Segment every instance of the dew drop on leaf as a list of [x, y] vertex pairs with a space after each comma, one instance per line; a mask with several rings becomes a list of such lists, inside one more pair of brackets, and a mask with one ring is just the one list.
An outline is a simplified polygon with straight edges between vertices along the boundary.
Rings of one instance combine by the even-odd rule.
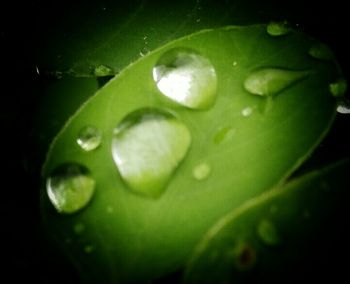
[[164, 110], [153, 108], [141, 108], [129, 114], [118, 124], [113, 133], [112, 146], [112, 156], [122, 178], [131, 190], [142, 195], [155, 198], [160, 196], [164, 191], [168, 182], [181, 161], [184, 159], [191, 144], [191, 135], [186, 125], [179, 120], [171, 113]]
[[270, 221], [266, 219], [262, 219], [258, 225], [257, 232], [259, 237], [264, 244], [270, 246], [277, 246], [281, 244], [281, 237], [279, 233], [274, 224]]
[[282, 36], [287, 34], [291, 32], [291, 28], [290, 24], [286, 21], [279, 22], [271, 21], [267, 26], [267, 33], [272, 36]]
[[81, 165], [74, 163], [68, 163], [60, 166], [54, 170], [47, 180], [46, 187], [48, 196], [52, 204], [58, 212], [66, 214], [74, 213], [82, 209], [90, 202], [95, 190], [95, 180], [91, 177], [88, 169]]
[[252, 94], [263, 96], [272, 96], [277, 94], [285, 89], [289, 87], [293, 84], [309, 75], [310, 71], [298, 71], [281, 69], [273, 68], [268, 68], [264, 69], [261, 69], [253, 72], [245, 79], [244, 84], [245, 89]]
[[312, 45], [309, 50], [308, 52], [310, 56], [316, 59], [323, 60], [332, 60], [334, 59], [334, 55], [332, 51], [326, 44], [321, 43], [317, 43], [313, 45]]
[[175, 48], [163, 54], [158, 61], [153, 69], [153, 76], [158, 88], [163, 95], [177, 103], [189, 108], [196, 109], [206, 109], [211, 107], [215, 102], [217, 94], [217, 78], [215, 69], [209, 60], [202, 56], [191, 50], [180, 48]]
[[85, 151], [91, 151], [99, 147], [102, 141], [102, 135], [101, 131], [97, 128], [92, 126], [87, 126], [82, 128], [78, 134], [77, 139], [77, 144]]
[[194, 178], [198, 180], [203, 180], [207, 178], [211, 172], [211, 168], [209, 164], [207, 163], [201, 163], [194, 167], [194, 168], [192, 172]]
[[329, 85], [329, 89], [331, 93], [334, 97], [340, 97], [344, 96], [345, 93], [347, 89], [347, 81], [343, 78], [340, 79], [335, 82]]
[[253, 108], [249, 107], [245, 107], [241, 112], [242, 116], [247, 117], [249, 117], [253, 112]]

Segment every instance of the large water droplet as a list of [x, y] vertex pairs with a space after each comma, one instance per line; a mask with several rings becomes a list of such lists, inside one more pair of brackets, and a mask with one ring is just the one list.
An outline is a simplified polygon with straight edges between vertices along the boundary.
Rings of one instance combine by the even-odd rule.
[[185, 156], [189, 148], [191, 141], [191, 136], [187, 127], [168, 111], [152, 108], [144, 108], [133, 112], [126, 116], [114, 130], [112, 145], [112, 154], [115, 162], [123, 179], [133, 191], [151, 197], [157, 197], [161, 195], [174, 171]]
[[259, 223], [257, 233], [260, 238], [266, 245], [271, 246], [275, 246], [280, 245], [282, 240], [281, 239], [280, 235], [277, 230], [274, 224], [270, 221], [266, 219], [264, 219]]
[[273, 68], [268, 68], [255, 71], [248, 76], [244, 82], [244, 86], [247, 91], [253, 94], [264, 96], [272, 96], [282, 91], [293, 84], [309, 75], [311, 71], [296, 71], [288, 70]]
[[334, 59], [334, 55], [332, 51], [326, 44], [321, 43], [317, 43], [310, 47], [309, 51], [309, 55], [317, 59], [322, 60], [330, 60]]
[[209, 175], [211, 171], [211, 168], [209, 164], [205, 163], [201, 163], [194, 167], [194, 168], [192, 173], [194, 178], [198, 180], [202, 180], [206, 179]]
[[58, 212], [68, 214], [74, 213], [85, 207], [91, 199], [95, 190], [95, 180], [91, 177], [87, 168], [75, 163], [68, 163], [62, 165], [55, 169], [47, 180], [46, 186], [49, 199]]
[[87, 126], [83, 128], [82, 128], [78, 134], [77, 141], [78, 145], [84, 150], [87, 151], [91, 151], [95, 149], [99, 146], [100, 146], [102, 139], [102, 134], [100, 130], [95, 127], [91, 126]]
[[267, 33], [272, 36], [281, 36], [290, 33], [291, 29], [291, 28], [290, 24], [286, 21], [281, 22], [277, 22], [273, 21], [274, 22], [270, 22], [267, 26]]
[[334, 97], [342, 97], [345, 93], [347, 89], [347, 81], [344, 79], [342, 78], [336, 81], [337, 82], [332, 83], [329, 85], [329, 89], [331, 93]]
[[194, 109], [205, 109], [211, 107], [215, 101], [217, 93], [217, 79], [215, 69], [209, 60], [191, 50], [179, 48], [176, 48], [163, 54], [153, 69], [153, 76], [158, 88], [165, 96], [182, 105]]

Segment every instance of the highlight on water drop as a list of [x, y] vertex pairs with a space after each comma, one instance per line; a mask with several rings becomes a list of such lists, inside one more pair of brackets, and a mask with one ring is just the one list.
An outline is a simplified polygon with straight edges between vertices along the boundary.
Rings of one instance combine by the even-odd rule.
[[182, 48], [175, 48], [163, 54], [153, 68], [153, 77], [160, 92], [166, 97], [179, 104], [192, 109], [207, 109], [214, 105], [217, 94], [217, 76], [213, 65], [208, 59], [194, 51]]
[[275, 21], [271, 21], [267, 26], [266, 30], [269, 35], [274, 36], [281, 36], [286, 35], [290, 33], [292, 29], [290, 24], [286, 21], [279, 22]]
[[100, 146], [102, 141], [102, 132], [97, 128], [93, 126], [84, 126], [79, 132], [76, 140], [78, 145], [85, 151], [90, 151], [94, 150]]
[[96, 181], [92, 178], [88, 169], [80, 164], [74, 163], [66, 163], [57, 167], [48, 178], [46, 184], [46, 188], [49, 199], [57, 211], [64, 214], [72, 214], [84, 208], [91, 200], [95, 191]]
[[191, 143], [191, 135], [189, 130], [186, 125], [182, 122], [173, 114], [166, 110], [157, 108], [142, 108], [130, 113], [117, 125], [113, 132], [112, 147], [112, 154], [114, 161], [121, 176], [130, 190], [141, 195], [156, 198], [163, 194], [170, 180], [179, 164], [186, 156]]
[[249, 93], [262, 96], [273, 96], [279, 93], [293, 84], [307, 77], [311, 72], [307, 70], [300, 70], [302, 71], [294, 70], [290, 70], [275, 68], [267, 68], [254, 71], [245, 79], [244, 83], [244, 87]]

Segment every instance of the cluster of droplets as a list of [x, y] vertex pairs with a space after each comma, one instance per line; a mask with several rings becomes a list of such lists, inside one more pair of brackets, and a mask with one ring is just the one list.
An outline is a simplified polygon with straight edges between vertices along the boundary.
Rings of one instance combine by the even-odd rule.
[[[165, 109], [144, 107], [127, 114], [117, 125], [113, 131], [111, 146], [112, 156], [115, 164], [121, 177], [129, 189], [137, 194], [154, 198], [161, 196], [168, 184], [171, 177], [189, 152], [192, 138], [188, 127], [171, 111]], [[217, 98], [217, 75], [214, 66], [207, 58], [193, 50], [185, 48], [173, 48], [162, 54], [152, 69], [153, 78], [157, 88], [164, 99], [170, 101], [175, 105], [194, 110], [207, 110], [214, 106]], [[79, 211], [89, 203], [95, 191], [95, 181], [86, 167], [76, 163], [69, 163], [60, 166], [52, 172], [47, 181], [47, 192], [51, 202], [58, 212], [69, 214]], [[254, 95], [271, 98], [297, 82], [303, 80], [311, 74], [311, 70], [289, 70], [281, 68], [264, 68], [251, 71], [244, 81], [243, 85], [246, 91]], [[76, 144], [85, 152], [94, 151], [101, 147], [102, 139], [102, 133], [100, 129], [88, 124], [77, 133]], [[334, 55], [326, 45], [317, 43], [311, 46], [308, 52], [313, 58], [320, 60], [334, 60]], [[274, 37], [280, 37], [289, 34], [292, 30], [288, 22], [271, 22], [267, 27], [267, 33]], [[210, 176], [212, 168], [206, 161], [193, 166], [192, 175], [198, 181], [206, 179]], [[339, 79], [329, 85], [329, 91], [334, 97], [342, 98], [346, 90], [347, 85], [345, 79]], [[260, 234], [269, 236], [267, 242], [272, 242], [276, 239], [269, 223], [263, 222], [259, 230]], [[213, 140], [216, 144], [220, 143], [233, 131], [229, 126], [220, 130]], [[97, 77], [113, 73], [112, 68], [102, 65], [93, 70]], [[254, 107], [246, 106], [240, 111], [243, 118], [253, 115]], [[349, 104], [342, 99], [337, 112], [349, 113]], [[148, 45], [147, 36], [142, 39]], [[233, 66], [238, 65], [235, 60]], [[142, 56], [147, 55], [142, 52]]]

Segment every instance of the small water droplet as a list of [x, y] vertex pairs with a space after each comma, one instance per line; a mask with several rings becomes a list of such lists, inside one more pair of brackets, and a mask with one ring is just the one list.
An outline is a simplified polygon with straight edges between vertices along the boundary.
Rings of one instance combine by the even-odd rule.
[[286, 21], [279, 22], [271, 21], [267, 26], [267, 33], [272, 36], [282, 36], [287, 34], [291, 32], [292, 29], [291, 28], [290, 24]]
[[312, 45], [309, 50], [308, 52], [311, 57], [321, 60], [332, 60], [334, 59], [334, 55], [332, 51], [326, 44], [321, 43], [317, 43], [313, 45]]
[[288, 87], [309, 75], [311, 71], [296, 71], [288, 70], [273, 68], [266, 68], [268, 69], [263, 69], [252, 72], [246, 79], [244, 82], [244, 86], [247, 91], [253, 94], [263, 96], [272, 96], [282, 91]]
[[235, 247], [234, 251], [235, 259], [235, 266], [237, 269], [241, 271], [245, 271], [250, 269], [255, 265], [256, 261], [256, 252], [254, 248], [249, 245], [245, 243], [240, 243]]
[[259, 223], [257, 231], [258, 235], [263, 242], [267, 245], [270, 246], [276, 246], [281, 244], [281, 238], [274, 224], [270, 221], [266, 219], [264, 219]]
[[102, 141], [102, 134], [100, 130], [95, 127], [91, 126], [87, 126], [83, 128], [82, 128], [78, 134], [77, 140], [76, 140], [78, 145], [85, 151], [91, 151], [99, 147]]
[[345, 93], [347, 89], [347, 81], [343, 78], [340, 79], [335, 82], [329, 85], [329, 89], [331, 93], [334, 97], [340, 97], [344, 96]]
[[79, 235], [80, 234], [82, 234], [85, 230], [85, 225], [82, 223], [79, 223], [75, 224], [73, 229], [75, 233]]
[[243, 109], [242, 110], [241, 112], [242, 116], [247, 117], [249, 117], [253, 112], [253, 108], [249, 107], [247, 107]]
[[114, 130], [112, 145], [112, 155], [120, 174], [130, 189], [137, 193], [155, 198], [160, 196], [164, 191], [166, 186], [175, 170], [186, 155], [191, 143], [191, 136], [187, 127], [171, 113], [164, 110], [153, 108], [145, 108], [134, 111], [125, 117]]
[[142, 48], [139, 53], [141, 57], [143, 57], [149, 54], [150, 52], [149, 48], [146, 46]]
[[213, 141], [215, 144], [219, 144], [220, 143], [226, 139], [230, 137], [234, 134], [234, 129], [233, 131], [232, 127], [222, 127], [214, 136]]
[[217, 87], [217, 79], [215, 69], [209, 60], [191, 50], [180, 48], [175, 48], [163, 54], [153, 69], [153, 77], [160, 92], [168, 98], [184, 106], [194, 109], [206, 109], [210, 107], [215, 103]]
[[233, 66], [237, 66], [238, 62], [237, 64], [237, 61], [234, 61], [233, 64]]
[[114, 208], [112, 206], [108, 206], [106, 209], [106, 212], [110, 214], [114, 212]]
[[209, 164], [205, 163], [201, 163], [194, 167], [194, 168], [192, 172], [194, 178], [198, 180], [203, 180], [207, 178], [211, 172], [211, 168]]
[[88, 254], [92, 253], [95, 249], [96, 248], [92, 245], [86, 245], [84, 248], [84, 252]]
[[345, 99], [342, 99], [338, 104], [337, 108], [337, 112], [341, 114], [349, 114], [350, 112], [350, 101]]
[[46, 187], [48, 196], [51, 202], [58, 212], [68, 214], [74, 213], [85, 207], [91, 199], [95, 190], [95, 180], [91, 177], [87, 168], [75, 163], [67, 163], [60, 166], [54, 170], [47, 180]]
[[94, 68], [93, 73], [95, 76], [100, 77], [115, 75], [115, 72], [113, 68], [106, 65], [99, 65]]

